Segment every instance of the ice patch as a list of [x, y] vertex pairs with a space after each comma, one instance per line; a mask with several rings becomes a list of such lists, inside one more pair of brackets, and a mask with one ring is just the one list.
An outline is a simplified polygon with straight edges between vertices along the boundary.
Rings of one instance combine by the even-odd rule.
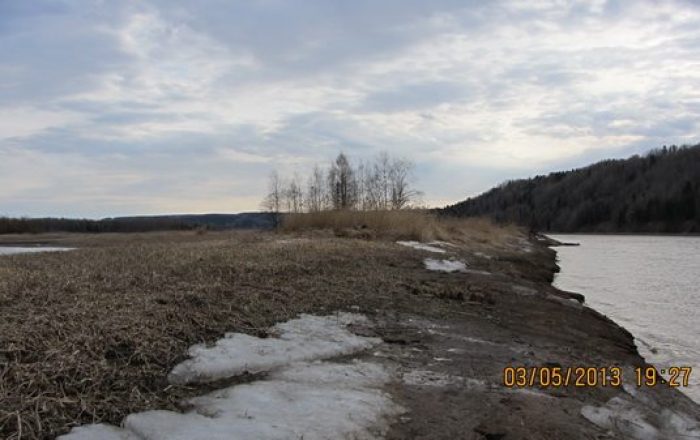
[[626, 435], [631, 436], [636, 439], [655, 439], [659, 438], [659, 432], [656, 428], [646, 421], [642, 413], [629, 402], [619, 397], [614, 397], [601, 407], [596, 407], [588, 405], [581, 408], [581, 413], [584, 418], [601, 428]]
[[537, 294], [536, 290], [532, 288], [520, 285], [513, 285], [512, 288], [515, 293], [521, 296], [533, 296]]
[[[379, 339], [356, 336], [347, 330], [346, 324], [365, 321], [363, 315], [345, 314], [322, 317], [305, 315], [272, 328], [279, 336], [264, 339], [237, 334], [228, 335], [211, 348], [196, 345], [191, 352], [193, 358], [177, 366], [170, 375], [183, 383], [194, 381], [208, 381], [246, 371], [270, 371], [265, 379], [226, 388], [183, 402], [184, 413], [160, 410], [131, 414], [124, 419], [122, 428], [101, 424], [78, 427], [59, 439], [69, 440], [225, 440], [262, 438], [267, 439], [379, 439], [386, 432], [392, 419], [404, 412], [381, 388], [393, 378], [393, 372], [377, 363], [355, 361], [348, 363], [322, 362], [320, 358], [352, 353], [379, 344]], [[297, 362], [300, 358], [311, 362]]]
[[665, 408], [661, 413], [662, 423], [662, 429], [666, 432], [674, 432], [683, 438], [700, 438], [700, 423], [692, 418], [685, 414], [675, 412]]
[[605, 405], [598, 407], [587, 405], [581, 408], [581, 413], [584, 418], [603, 429], [635, 439], [642, 440], [650, 440], [678, 438], [700, 438], [700, 425], [696, 420], [686, 415], [665, 408], [661, 413], [653, 409], [621, 397], [613, 397]]
[[562, 298], [551, 294], [547, 294], [546, 297], [549, 300], [557, 302], [564, 305], [564, 306], [578, 309], [582, 309], [583, 305], [577, 300], [573, 298]]
[[168, 411], [149, 411], [129, 415], [125, 420], [123, 429], [100, 425], [75, 429], [60, 439], [67, 440], [93, 439], [98, 440], [226, 440], [262, 438], [272, 440], [293, 439], [371, 439], [380, 438], [388, 429], [390, 419], [402, 413], [403, 409], [391, 401], [390, 397], [379, 388], [389, 380], [390, 375], [381, 365], [363, 362], [349, 364], [327, 363], [302, 363], [272, 374], [268, 379], [226, 388], [185, 402], [191, 409], [184, 413]]
[[445, 387], [455, 385], [463, 385], [470, 389], [477, 388], [484, 388], [486, 385], [484, 381], [471, 378], [466, 378], [459, 376], [453, 376], [438, 372], [426, 370], [411, 370], [402, 374], [402, 378], [403, 382], [409, 385], [418, 386]]
[[447, 242], [443, 241], [436, 240], [428, 243], [430, 245], [440, 246], [453, 247], [458, 247], [458, 246], [452, 243]]
[[519, 394], [524, 394], [535, 397], [542, 398], [550, 399], [554, 399], [554, 397], [540, 390], [535, 389], [523, 388], [508, 388], [508, 392]]
[[473, 253], [475, 256], [487, 259], [489, 259], [489, 260], [493, 258], [491, 255], [481, 252], [478, 251]]
[[466, 272], [466, 266], [463, 262], [456, 260], [437, 260], [429, 258], [425, 258], [424, 263], [426, 269], [435, 271], [452, 272]]
[[[445, 250], [432, 245], [414, 241], [397, 241], [397, 245], [398, 244], [416, 249], [430, 252], [439, 253], [445, 253]], [[437, 244], [439, 242], [433, 242], [433, 244]]]
[[197, 344], [189, 349], [190, 359], [178, 364], [171, 372], [168, 377], [171, 383], [180, 384], [209, 382], [242, 374], [269, 371], [294, 362], [321, 359], [350, 354], [370, 348], [380, 343], [382, 339], [362, 337], [354, 334], [345, 328], [348, 324], [366, 321], [362, 315], [347, 313], [342, 313], [335, 316], [322, 316], [302, 315], [298, 318], [273, 326], [272, 331], [278, 337], [261, 338], [239, 333], [229, 333], [212, 347]]
[[460, 336], [458, 335], [459, 339], [460, 339], [466, 342], [490, 345], [495, 345], [493, 346], [499, 345], [503, 345], [498, 343], [477, 338], [465, 336]]
[[59, 436], [58, 439], [71, 440], [143, 440], [134, 434], [114, 426], [103, 424], [92, 424], [73, 428], [70, 433], [63, 436]]
[[[473, 337], [450, 333], [444, 332], [437, 330], [431, 329], [427, 329], [427, 333], [431, 334], [431, 335], [435, 334], [449, 338], [457, 339], [465, 342], [492, 345], [496, 346], [497, 345], [504, 345], [502, 344], [493, 342]], [[448, 349], [449, 351], [458, 349]]]

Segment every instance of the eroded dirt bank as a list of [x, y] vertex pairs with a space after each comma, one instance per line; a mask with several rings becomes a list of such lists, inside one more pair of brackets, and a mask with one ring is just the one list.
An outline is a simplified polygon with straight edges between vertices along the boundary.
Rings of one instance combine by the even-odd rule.
[[[664, 385], [637, 387], [634, 367], [649, 367], [637, 352], [632, 335], [604, 316], [582, 304], [583, 296], [554, 289], [549, 282], [555, 270], [553, 251], [543, 242], [533, 239], [518, 256], [494, 253], [477, 259], [453, 248], [473, 271], [465, 273], [426, 273], [418, 286], [434, 286], [448, 278], [459, 279], [464, 290], [454, 293], [456, 305], [448, 311], [407, 314], [388, 312], [378, 314], [376, 332], [387, 344], [373, 356], [384, 356], [399, 365], [405, 378], [391, 390], [410, 411], [390, 431], [388, 438], [551, 439], [673, 439], [700, 438], [700, 411], [697, 405], [677, 390]], [[528, 385], [510, 388], [504, 386], [504, 367], [561, 367], [565, 372], [567, 367], [621, 368], [622, 384], [618, 387], [600, 385], [601, 377], [596, 378], [599, 385], [546, 387]]]
[[[213, 342], [230, 330], [265, 337], [269, 326], [304, 313], [325, 314], [343, 310], [366, 315], [370, 322], [350, 327], [357, 334], [382, 340], [381, 344], [350, 359], [338, 358], [334, 362], [366, 361], [385, 365], [393, 376], [383, 389], [402, 410], [381, 434], [393, 439], [414, 438], [518, 439], [695, 438], [700, 409], [677, 390], [661, 387], [637, 389], [631, 369], [645, 364], [635, 349], [632, 336], [609, 320], [578, 302], [581, 297], [553, 289], [554, 252], [543, 244], [518, 235], [498, 242], [477, 242], [455, 246], [436, 244], [443, 252], [412, 248], [389, 241], [370, 241], [318, 235], [305, 237], [270, 234], [169, 234], [138, 237], [111, 236], [101, 242], [85, 237], [59, 237], [64, 245], [84, 244], [85, 248], [62, 255], [0, 257], [0, 438], [53, 438], [85, 423], [104, 422], [119, 425], [127, 414], [154, 409], [182, 410], [181, 401], [233, 383], [259, 380], [258, 375], [229, 378], [224, 384], [174, 385], [167, 381], [168, 373], [184, 359], [187, 347], [198, 342]], [[509, 389], [503, 386], [503, 369], [509, 366], [623, 367], [625, 387], [577, 387]], [[464, 263], [464, 268], [450, 272], [427, 270], [426, 259]]]

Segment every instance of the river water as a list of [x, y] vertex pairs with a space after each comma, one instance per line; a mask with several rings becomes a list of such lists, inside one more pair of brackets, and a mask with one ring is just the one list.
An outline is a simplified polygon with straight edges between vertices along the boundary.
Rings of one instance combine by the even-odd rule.
[[694, 400], [700, 403], [700, 272], [700, 237], [613, 235], [549, 235], [559, 241], [581, 243], [576, 247], [556, 247], [561, 271], [555, 278], [554, 285], [560, 289], [583, 293], [589, 306], [608, 316], [633, 334], [640, 352], [645, 359], [661, 370], [673, 366], [691, 366], [694, 370], [690, 378], [690, 387], [680, 389]]
[[26, 253], [49, 252], [62, 251], [66, 251], [71, 250], [74, 248], [60, 247], [36, 246], [35, 247], [19, 246], [0, 246], [0, 255], [6, 255]]

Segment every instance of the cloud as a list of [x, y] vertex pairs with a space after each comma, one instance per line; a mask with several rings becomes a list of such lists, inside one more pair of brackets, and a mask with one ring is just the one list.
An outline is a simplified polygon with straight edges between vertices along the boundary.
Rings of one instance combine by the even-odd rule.
[[168, 212], [234, 211], [256, 209], [265, 189], [264, 177], [274, 166], [287, 174], [305, 171], [315, 163], [327, 163], [340, 149], [355, 157], [369, 157], [384, 149], [416, 161], [418, 182], [428, 203], [438, 204], [476, 194], [501, 181], [667, 144], [697, 142], [700, 111], [700, 75], [695, 60], [700, 59], [700, 9], [692, 2], [583, 1], [487, 2], [396, 0], [383, 1], [257, 0], [247, 2], [160, 0], [125, 2], [9, 1], [0, 3], [0, 151], [6, 159], [0, 166], [0, 213], [25, 214], [105, 215]]

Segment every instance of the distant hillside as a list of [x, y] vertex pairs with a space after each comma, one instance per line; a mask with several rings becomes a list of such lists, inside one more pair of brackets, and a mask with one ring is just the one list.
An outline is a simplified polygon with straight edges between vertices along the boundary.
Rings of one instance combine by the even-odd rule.
[[622, 160], [607, 160], [579, 169], [507, 182], [483, 194], [440, 210], [444, 214], [462, 216], [488, 216], [503, 222], [514, 222], [539, 231], [568, 232], [700, 232], [700, 144], [694, 146], [672, 147], [653, 150], [643, 157], [635, 156]]
[[180, 215], [143, 216], [108, 218], [99, 220], [60, 218], [16, 218], [0, 217], [0, 234], [19, 233], [71, 232], [101, 233], [106, 232], [142, 232], [164, 230], [187, 230], [199, 228], [216, 229], [268, 229], [273, 227], [274, 217], [271, 213], [253, 212], [251, 213], [225, 214]]
[[263, 212], [247, 212], [249, 213], [229, 214], [194, 214], [149, 216], [119, 217], [112, 219], [104, 219], [122, 222], [135, 222], [146, 220], [167, 223], [180, 224], [192, 227], [206, 227], [210, 229], [269, 229], [273, 227], [274, 218], [272, 214]]

